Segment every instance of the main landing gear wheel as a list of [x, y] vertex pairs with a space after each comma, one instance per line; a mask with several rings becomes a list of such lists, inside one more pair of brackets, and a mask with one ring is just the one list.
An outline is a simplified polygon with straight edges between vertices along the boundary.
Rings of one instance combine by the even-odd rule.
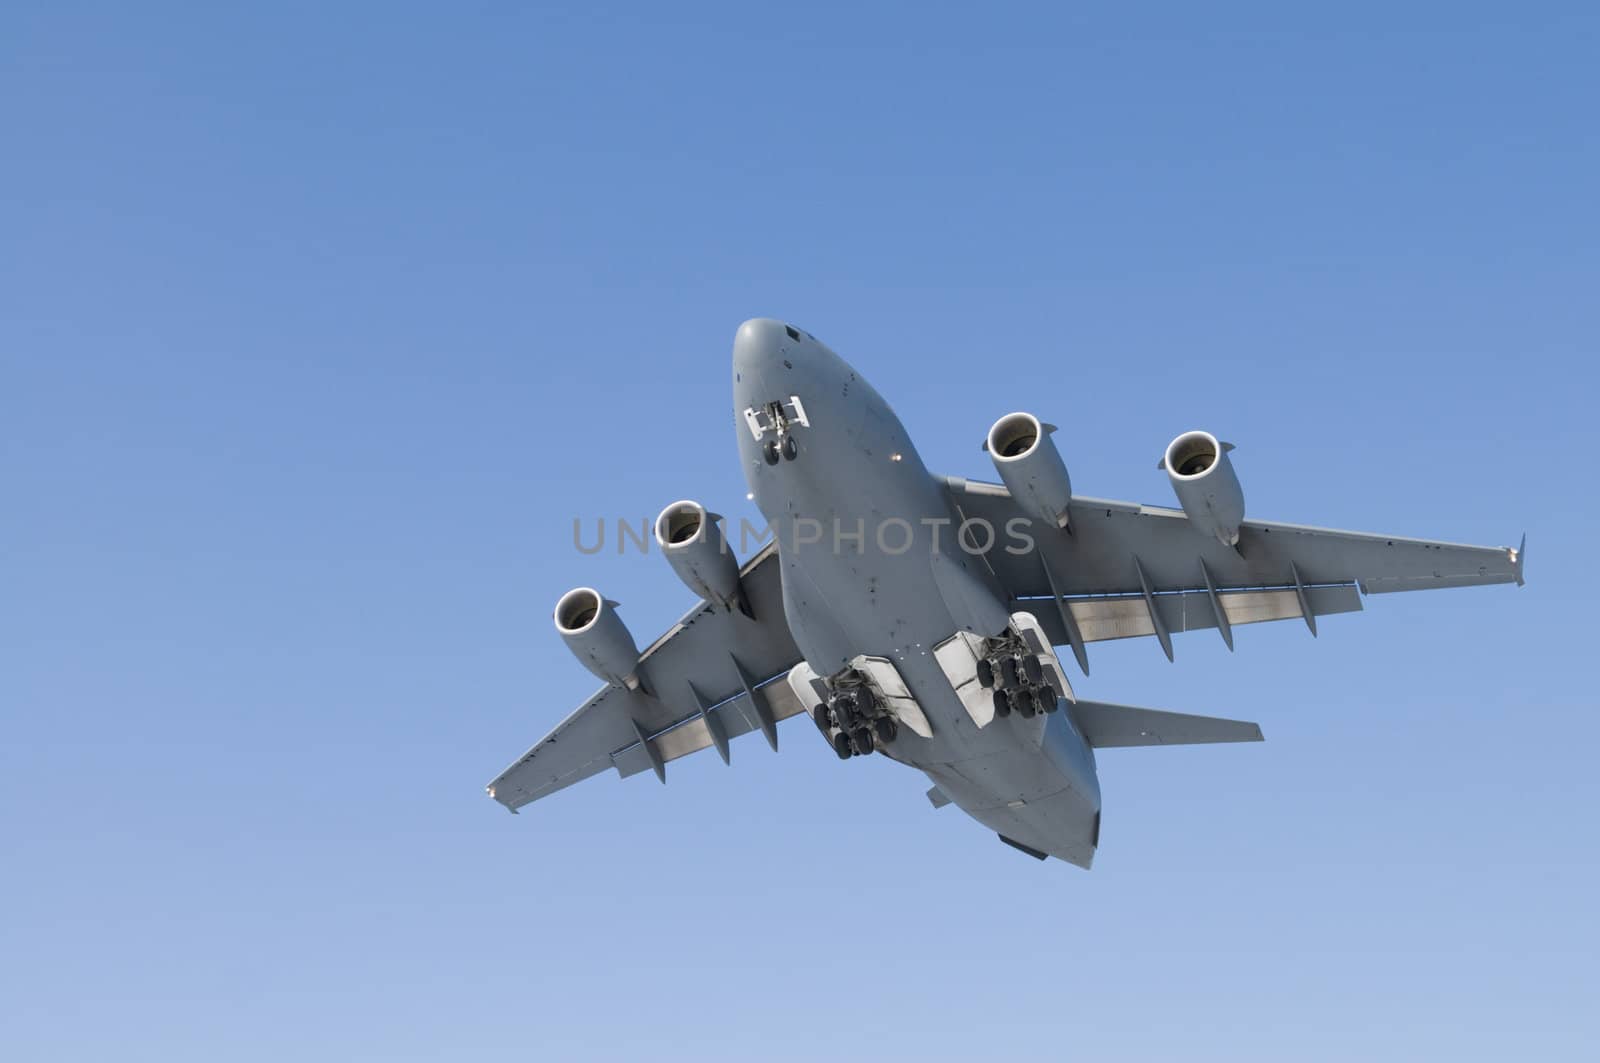
[[853, 754], [850, 736], [842, 732], [833, 737], [833, 747], [838, 757], [842, 760], [848, 760]]
[[816, 725], [825, 735], [829, 733], [831, 729], [831, 722], [829, 718], [827, 707], [819, 704], [813, 707], [812, 712], [812, 717]]
[[1022, 691], [1017, 700], [1016, 710], [1026, 719], [1030, 719], [1034, 717], [1036, 713], [1034, 700], [1030, 691]]
[[1001, 685], [1006, 688], [1012, 688], [1020, 685], [1019, 681], [1016, 658], [1007, 657], [1001, 659], [1000, 668]]
[[782, 457], [787, 460], [795, 460], [798, 454], [798, 448], [796, 440], [793, 436], [786, 436], [782, 445]]
[[848, 698], [841, 698], [834, 703], [834, 711], [840, 728], [845, 731], [853, 730], [858, 721], [858, 716], [855, 710], [855, 702]]
[[863, 728], [853, 733], [852, 739], [858, 753], [862, 755], [870, 755], [874, 750], [874, 742], [872, 731], [867, 728]]
[[778, 443], [774, 440], [769, 440], [763, 444], [762, 451], [765, 462], [769, 465], [777, 465], [780, 459], [780, 449]]
[[1047, 714], [1056, 711], [1057, 701], [1054, 690], [1048, 687], [1041, 687], [1033, 689], [1032, 698], [1037, 710]]
[[996, 717], [1003, 718], [1010, 715], [1012, 708], [1009, 696], [1004, 690], [996, 689], [993, 694], [994, 710]]
[[995, 672], [991, 662], [987, 658], [978, 660], [976, 671], [978, 681], [983, 688], [992, 688], [995, 684]]
[[891, 717], [881, 717], [874, 722], [873, 727], [878, 744], [887, 744], [891, 742], [897, 737], [898, 727], [897, 722]]

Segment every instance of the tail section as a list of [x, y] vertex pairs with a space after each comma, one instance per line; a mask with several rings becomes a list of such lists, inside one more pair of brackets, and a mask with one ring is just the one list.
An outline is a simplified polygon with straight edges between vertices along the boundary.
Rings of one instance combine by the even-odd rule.
[[1098, 702], [1079, 700], [1069, 707], [1089, 746], [1100, 748], [1263, 741], [1263, 736], [1258, 723], [1184, 714]]

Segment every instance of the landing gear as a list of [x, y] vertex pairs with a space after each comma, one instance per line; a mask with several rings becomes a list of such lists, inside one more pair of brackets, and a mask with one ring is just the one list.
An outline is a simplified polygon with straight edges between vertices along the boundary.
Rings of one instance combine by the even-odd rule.
[[826, 705], [817, 705], [812, 710], [812, 718], [841, 759], [869, 754], [896, 741], [899, 731], [898, 722], [857, 673], [851, 671], [833, 678], [834, 689]]
[[752, 406], [743, 411], [744, 420], [757, 441], [765, 440], [761, 445], [765, 462], [774, 466], [781, 460], [795, 460], [798, 455], [798, 446], [791, 426], [809, 427], [811, 425], [799, 396], [791, 395], [787, 401], [780, 400], [767, 402], [759, 410]]
[[855, 729], [858, 721], [857, 705], [856, 701], [852, 696], [845, 694], [837, 697], [833, 703], [833, 712], [838, 725], [842, 730], [850, 731]]
[[1055, 712], [1060, 701], [1046, 674], [1044, 657], [1031, 652], [1014, 633], [1007, 631], [989, 641], [987, 655], [978, 660], [975, 671], [980, 685], [993, 690], [994, 716], [1004, 718], [1015, 712], [1025, 719]]

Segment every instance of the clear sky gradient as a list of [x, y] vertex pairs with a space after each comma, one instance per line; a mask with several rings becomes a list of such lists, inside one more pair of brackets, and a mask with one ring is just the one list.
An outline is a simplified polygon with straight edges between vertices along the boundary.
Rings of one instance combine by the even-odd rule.
[[[1595, 667], [1600, 22], [1591, 5], [755, 5], [285, 4], [13, 4], [0, 26], [0, 1056], [7, 1060], [1104, 1059], [1593, 1059], [1600, 726]], [[482, 787], [596, 687], [553, 634], [549, 607], [571, 585], [602, 587], [644, 643], [692, 604], [659, 556], [577, 555], [572, 518], [645, 517], [681, 496], [754, 518], [734, 452], [729, 357], [735, 326], [755, 314], [792, 319], [833, 346], [892, 400], [934, 470], [992, 479], [980, 439], [995, 416], [1024, 407], [1053, 422], [1079, 492], [1170, 504], [1156, 460], [1175, 433], [1203, 427], [1230, 441], [1253, 516], [1492, 544], [1529, 536], [1529, 585], [1369, 598], [1363, 615], [1241, 629], [1235, 655], [1211, 632], [1178, 637], [1173, 665], [1150, 639], [1097, 647], [1081, 696], [1261, 721], [1265, 745], [1104, 752], [1104, 843], [1094, 872], [1023, 858], [954, 809], [931, 810], [922, 777], [879, 758], [840, 763], [804, 722], [784, 726], [777, 756], [757, 739], [671, 766], [670, 783], [602, 776], [509, 817]]]

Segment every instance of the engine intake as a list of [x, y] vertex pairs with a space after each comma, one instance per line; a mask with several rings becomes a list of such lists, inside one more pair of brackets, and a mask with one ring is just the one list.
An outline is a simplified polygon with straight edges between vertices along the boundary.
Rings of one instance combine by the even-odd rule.
[[986, 438], [985, 447], [1013, 499], [1031, 516], [1059, 528], [1068, 528], [1071, 496], [1070, 480], [1063, 460], [1050, 436], [1056, 429], [1026, 412], [1016, 412], [1002, 417], [993, 424]]
[[569, 591], [559, 599], [554, 611], [555, 626], [568, 648], [587, 669], [608, 683], [636, 688], [639, 653], [631, 633], [616, 612], [615, 603], [604, 599], [594, 588], [580, 587]]
[[707, 511], [703, 505], [693, 500], [683, 500], [667, 505], [655, 520], [655, 537], [664, 555], [679, 578], [695, 593], [709, 602], [730, 609], [744, 603], [737, 562], [727, 543], [717, 515]]
[[1240, 525], [1244, 519], [1245, 505], [1241, 486], [1229, 457], [1233, 444], [1219, 442], [1214, 435], [1203, 431], [1191, 431], [1178, 436], [1168, 446], [1159, 467], [1163, 468], [1192, 527], [1228, 546], [1238, 546]]

